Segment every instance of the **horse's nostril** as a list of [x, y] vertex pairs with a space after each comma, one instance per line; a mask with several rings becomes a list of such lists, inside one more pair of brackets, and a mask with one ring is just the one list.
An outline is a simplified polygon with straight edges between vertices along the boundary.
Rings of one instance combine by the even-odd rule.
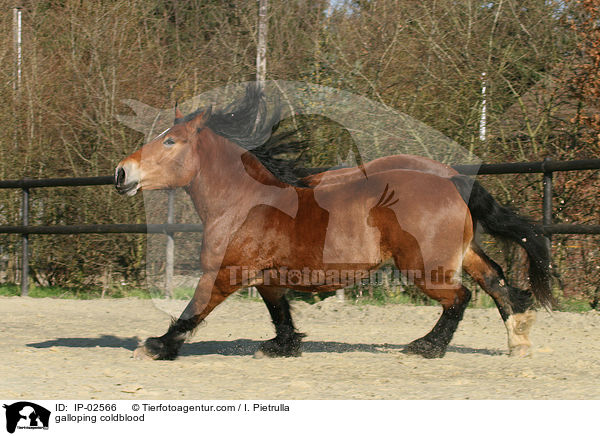
[[117, 172], [115, 180], [115, 184], [117, 187], [122, 185], [125, 179], [125, 171], [122, 167], [118, 169]]

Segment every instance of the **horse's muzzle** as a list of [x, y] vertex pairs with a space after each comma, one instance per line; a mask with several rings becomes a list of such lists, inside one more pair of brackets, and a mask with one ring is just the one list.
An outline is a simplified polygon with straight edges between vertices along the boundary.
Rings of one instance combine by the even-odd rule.
[[[134, 195], [137, 191], [139, 186], [139, 182], [135, 177], [131, 181], [132, 177], [130, 175], [128, 176], [125, 166], [119, 165], [115, 171], [115, 187], [118, 193], [121, 194]], [[134, 170], [129, 172], [135, 172]]]

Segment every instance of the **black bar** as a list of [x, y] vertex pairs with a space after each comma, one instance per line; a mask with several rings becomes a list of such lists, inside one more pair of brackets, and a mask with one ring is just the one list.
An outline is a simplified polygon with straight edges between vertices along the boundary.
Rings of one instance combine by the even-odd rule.
[[0, 189], [30, 188], [47, 187], [57, 187], [80, 186], [87, 186], [110, 185], [114, 184], [114, 176], [99, 176], [97, 177], [60, 178], [38, 179], [6, 180], [0, 182]]
[[470, 165], [453, 165], [454, 169], [463, 174], [469, 175], [486, 174], [505, 174], [528, 173], [537, 173], [541, 172], [541, 162], [527, 162], [523, 163], [512, 163], [492, 164]]
[[548, 160], [548, 162], [544, 162], [543, 168], [544, 172], [568, 171], [581, 170], [589, 170], [600, 169], [600, 159], [587, 159], [583, 160], [561, 161]]
[[160, 233], [164, 234], [182, 232], [202, 232], [203, 228], [202, 224], [88, 224], [86, 225], [66, 225], [44, 226], [0, 226], [0, 234], [92, 234], [125, 233], [140, 234], [147, 233]]
[[453, 165], [453, 168], [463, 174], [471, 175], [480, 174], [507, 174], [530, 173], [540, 173], [560, 171], [591, 170], [600, 169], [600, 159], [588, 159], [586, 160], [559, 161], [522, 162], [518, 163], [504, 163], [492, 164], [470, 165]]
[[[545, 226], [550, 226], [552, 223], [552, 179], [553, 173], [548, 171], [543, 173], [543, 196], [542, 200], [543, 224]], [[549, 252], [551, 253], [552, 249], [552, 245], [551, 234], [546, 235], [546, 244]], [[545, 168], [551, 165], [551, 161], [549, 158], [545, 158], [543, 163]]]
[[[27, 296], [28, 294], [29, 277], [28, 240], [28, 234], [22, 233], [22, 264], [21, 287], [21, 296]], [[22, 221], [23, 227], [29, 227], [29, 190], [25, 187], [22, 191]]]
[[551, 225], [543, 226], [544, 230], [546, 234], [581, 234], [594, 235], [592, 234], [600, 235], [600, 225], [591, 225], [569, 224], [553, 224]]

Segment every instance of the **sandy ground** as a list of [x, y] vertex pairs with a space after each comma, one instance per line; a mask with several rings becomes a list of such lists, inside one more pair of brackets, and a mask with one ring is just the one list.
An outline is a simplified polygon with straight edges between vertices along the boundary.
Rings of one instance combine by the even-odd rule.
[[[11, 399], [370, 399], [600, 399], [600, 313], [540, 313], [532, 334], [534, 357], [521, 359], [508, 357], [505, 330], [497, 310], [469, 308], [444, 359], [429, 360], [401, 353], [404, 345], [429, 331], [441, 312], [435, 307], [391, 305], [384, 307], [346, 304], [329, 299], [312, 306], [302, 302], [294, 302], [294, 314], [298, 328], [307, 334], [302, 358], [256, 359], [252, 357], [261, 342], [274, 336], [265, 306], [260, 302], [231, 298], [215, 310], [189, 343], [185, 344], [178, 361], [138, 361], [130, 357], [140, 339], [164, 333], [170, 316], [150, 300], [123, 299], [86, 301], [0, 297], [2, 363], [0, 367], [0, 398]], [[177, 313], [186, 302], [176, 301], [161, 304]]]

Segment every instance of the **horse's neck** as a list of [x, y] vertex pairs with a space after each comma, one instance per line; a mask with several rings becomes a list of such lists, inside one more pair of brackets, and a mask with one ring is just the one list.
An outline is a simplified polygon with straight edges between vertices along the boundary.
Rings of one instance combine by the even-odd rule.
[[202, 221], [206, 224], [212, 220], [220, 219], [225, 215], [231, 216], [233, 211], [238, 212], [243, 215], [248, 208], [258, 204], [271, 203], [275, 202], [278, 195], [293, 188], [280, 181], [262, 165], [254, 155], [230, 141], [207, 129], [199, 134], [202, 136], [196, 149], [199, 154], [199, 168], [195, 177], [188, 188], [188, 192]]

